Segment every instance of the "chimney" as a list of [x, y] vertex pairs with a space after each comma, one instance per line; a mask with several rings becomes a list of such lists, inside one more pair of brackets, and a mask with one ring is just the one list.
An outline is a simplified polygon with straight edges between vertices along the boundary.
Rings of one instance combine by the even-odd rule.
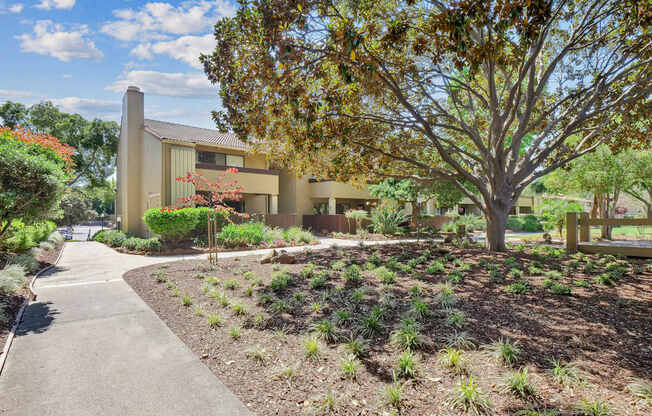
[[144, 95], [137, 86], [129, 86], [123, 98], [123, 117], [127, 117], [127, 124], [132, 127], [141, 128], [144, 126]]

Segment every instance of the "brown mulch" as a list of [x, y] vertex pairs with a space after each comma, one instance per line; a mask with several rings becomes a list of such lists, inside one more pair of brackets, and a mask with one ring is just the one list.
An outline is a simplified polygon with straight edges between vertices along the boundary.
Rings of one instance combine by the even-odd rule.
[[[35, 274], [31, 274], [26, 277], [26, 285], [14, 294], [8, 297], [9, 308], [8, 309], [11, 319], [4, 323], [0, 320], [0, 355], [13, 325], [14, 325], [16, 316], [25, 300], [30, 295], [28, 286]], [[44, 250], [39, 258], [39, 271], [54, 264], [61, 250], [63, 249], [64, 243], [62, 243], [53, 250], [47, 251]]]
[[[425, 272], [427, 265], [443, 256], [433, 244], [402, 244], [373, 247], [339, 248], [296, 254], [297, 264], [285, 266], [259, 264], [257, 256], [221, 260], [217, 268], [204, 261], [181, 261], [132, 270], [123, 277], [160, 317], [249, 408], [258, 415], [294, 415], [324, 412], [329, 394], [335, 403], [331, 414], [352, 415], [389, 414], [396, 409], [384, 402], [383, 389], [391, 385], [401, 349], [391, 342], [391, 334], [410, 307], [415, 285], [420, 288], [419, 297], [429, 304], [431, 315], [421, 321], [423, 344], [419, 351], [418, 378], [397, 380], [402, 387], [401, 415], [467, 414], [464, 410], [450, 408], [448, 402], [460, 378], [440, 365], [438, 352], [444, 347], [446, 337], [463, 329], [478, 347], [464, 352], [469, 361], [470, 372], [492, 405], [491, 415], [512, 415], [522, 409], [558, 409], [562, 415], [576, 415], [575, 405], [583, 400], [603, 399], [617, 415], [648, 416], [652, 410], [624, 389], [633, 378], [652, 382], [652, 270], [644, 260], [629, 260], [627, 275], [609, 287], [593, 281], [611, 259], [587, 255], [580, 265], [589, 260], [600, 266], [593, 274], [583, 274], [582, 267], [556, 281], [572, 286], [572, 296], [554, 295], [542, 285], [546, 276], [530, 276], [526, 269], [538, 261], [544, 270], [567, 270], [572, 258], [533, 255], [528, 249], [489, 256], [483, 249], [445, 246], [452, 256], [471, 265], [462, 282], [453, 286], [458, 301], [455, 307], [466, 315], [466, 322], [461, 329], [447, 322], [447, 314], [438, 303], [438, 296], [447, 274], [456, 267], [448, 260], [445, 275], [430, 275]], [[314, 289], [298, 273], [310, 262], [325, 270], [336, 260], [362, 267], [376, 251], [384, 264], [392, 255], [403, 264], [422, 255], [427, 248], [431, 252], [425, 263], [416, 265], [411, 272], [398, 272], [396, 282], [386, 289], [372, 273], [364, 270], [361, 285], [345, 284], [340, 272], [335, 272], [324, 288]], [[356, 380], [344, 379], [339, 366], [346, 353], [344, 346], [362, 318], [376, 305], [383, 305], [382, 331], [369, 339], [370, 353], [361, 358]], [[311, 334], [311, 324], [324, 319], [334, 319], [337, 310], [351, 311], [352, 321], [336, 324], [338, 339], [329, 343], [322, 340], [319, 360], [307, 359], [302, 342]], [[492, 360], [482, 347], [502, 337], [517, 341], [522, 351], [513, 369]], [[527, 365], [537, 395], [523, 400], [503, 390], [505, 375]], [[551, 357], [571, 363], [581, 371], [584, 381], [567, 388], [557, 384], [548, 373]], [[478, 262], [496, 263], [506, 277], [510, 267], [503, 262], [512, 256], [526, 275], [522, 278], [507, 277], [504, 282], [490, 282], [486, 267]], [[273, 274], [285, 267], [294, 275], [294, 284], [276, 294], [269, 286]], [[236, 315], [233, 307], [223, 307], [211, 293], [223, 293], [234, 303], [246, 305], [246, 315]], [[532, 289], [524, 295], [507, 293], [506, 286], [519, 280], [526, 280]], [[223, 326], [211, 329], [206, 320], [210, 314], [223, 317]], [[363, 300], [354, 301], [351, 295], [357, 287], [365, 287]], [[224, 282], [233, 279], [239, 283], [235, 289], [226, 288]], [[240, 328], [240, 339], [233, 340], [229, 331]], [[587, 288], [572, 285], [580, 279], [591, 283]], [[285, 302], [285, 312], [274, 311], [280, 300]], [[264, 363], [251, 357], [254, 351], [264, 356]], [[183, 306], [184, 295], [192, 300], [192, 306]], [[263, 280], [258, 285], [246, 270]], [[273, 299], [270, 303], [260, 304], [267, 295]]]

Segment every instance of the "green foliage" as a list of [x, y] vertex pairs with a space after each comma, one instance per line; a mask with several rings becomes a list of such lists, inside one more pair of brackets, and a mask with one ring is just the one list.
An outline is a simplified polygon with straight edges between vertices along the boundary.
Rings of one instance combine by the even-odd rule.
[[575, 405], [576, 410], [577, 410], [579, 415], [584, 416], [613, 416], [614, 414], [611, 410], [607, 403], [606, 403], [600, 399], [596, 399], [591, 401], [587, 400], [583, 400], [579, 403]]
[[403, 394], [406, 384], [407, 383], [401, 383], [397, 380], [394, 374], [394, 380], [392, 384], [384, 387], [382, 390], [383, 402], [385, 405], [394, 407], [399, 411], [404, 400]]
[[529, 292], [530, 288], [529, 282], [524, 280], [520, 281], [506, 286], [505, 289], [508, 293], [517, 294], [524, 294], [528, 292]]
[[304, 339], [303, 342], [304, 352], [307, 358], [314, 360], [319, 360], [321, 353], [320, 347], [319, 340], [317, 336], [312, 336]]
[[362, 273], [359, 267], [360, 266], [358, 266], [354, 264], [346, 268], [342, 276], [346, 282], [353, 284], [359, 283], [362, 278]]
[[282, 271], [276, 272], [272, 274], [272, 279], [269, 286], [275, 292], [281, 292], [285, 290], [288, 286], [294, 284], [294, 279], [288, 270], [284, 270]]
[[554, 381], [563, 386], [570, 386], [577, 383], [584, 381], [578, 369], [574, 366], [559, 359], [554, 359], [549, 360], [552, 368], [548, 370]]
[[417, 349], [421, 347], [423, 343], [422, 337], [420, 332], [421, 328], [417, 321], [409, 317], [404, 317], [401, 321], [398, 328], [391, 333], [391, 339], [394, 344], [404, 349]]
[[310, 326], [311, 330], [315, 332], [317, 336], [323, 339], [327, 342], [332, 342], [336, 340], [337, 336], [335, 329], [335, 327], [331, 321], [327, 319], [324, 319], [319, 321], [315, 322]]
[[143, 219], [148, 228], [154, 233], [159, 235], [164, 242], [168, 243], [176, 244], [183, 239], [190, 237], [191, 233], [203, 227], [207, 222], [208, 213], [213, 211], [209, 208], [204, 207], [196, 208], [189, 207], [173, 210], [152, 208], [144, 212]]
[[357, 376], [357, 372], [359, 367], [359, 363], [355, 355], [350, 355], [345, 356], [341, 361], [340, 367], [345, 378], [348, 378], [352, 380], [355, 380]]
[[566, 220], [566, 214], [570, 212], [582, 212], [582, 205], [577, 202], [560, 199], [546, 199], [542, 205], [541, 210], [541, 223], [545, 231], [549, 231], [553, 229], [557, 230], [561, 237]]
[[465, 380], [460, 380], [448, 403], [452, 408], [462, 410], [468, 413], [475, 414], [477, 415], [490, 413], [491, 409], [489, 401], [484, 393], [479, 388], [473, 377], [472, 376]]
[[544, 228], [541, 222], [542, 220], [541, 218], [535, 215], [531, 214], [525, 214], [527, 215], [511, 216], [508, 218], [506, 227], [511, 230], [515, 232], [519, 232], [523, 231], [528, 232], [532, 232], [543, 231]]
[[6, 265], [4, 269], [0, 270], [0, 294], [9, 294], [13, 293], [20, 288], [26, 283], [26, 271], [24, 267], [16, 264], [12, 264], [10, 265]]
[[64, 160], [53, 151], [36, 144], [28, 144], [16, 138], [12, 132], [0, 130], [0, 246], [4, 245], [3, 240], [8, 237], [7, 230], [14, 221], [19, 220], [26, 225], [44, 221], [58, 216], [58, 208], [68, 177], [64, 167]]
[[4, 235], [4, 241], [0, 236], [0, 248], [12, 252], [23, 252], [37, 246], [50, 237], [56, 228], [55, 223], [50, 221], [39, 222], [29, 225], [25, 225], [22, 221], [14, 220], [8, 227]]
[[552, 285], [550, 285], [549, 289], [551, 293], [559, 295], [571, 295], [572, 291], [570, 287], [564, 284], [554, 282]]
[[393, 207], [388, 204], [382, 204], [373, 211], [371, 217], [372, 225], [375, 232], [387, 235], [391, 235], [402, 231], [401, 224], [408, 221], [409, 217], [396, 207]]
[[418, 374], [418, 365], [419, 359], [417, 355], [408, 349], [402, 352], [398, 360], [397, 367], [397, 374], [401, 377], [410, 378], [415, 378]]
[[363, 338], [359, 337], [351, 337], [347, 343], [345, 344], [345, 348], [352, 354], [357, 357], [361, 357], [366, 355], [369, 350], [369, 344], [367, 340]]
[[453, 370], [455, 373], [462, 374], [468, 372], [468, 361], [465, 357], [463, 351], [452, 347], [448, 347], [440, 352], [439, 363], [445, 368]]
[[484, 348], [495, 360], [508, 366], [512, 366], [517, 361], [521, 351], [518, 341], [512, 341], [506, 338], [501, 338], [498, 340], [493, 342]]
[[387, 284], [391, 284], [395, 282], [396, 280], [396, 273], [388, 269], [384, 266], [381, 266], [374, 270], [374, 273], [376, 276], [382, 283]]
[[527, 367], [524, 367], [516, 372], [507, 373], [504, 390], [513, 394], [518, 397], [523, 399], [533, 397], [537, 394], [534, 386], [530, 383], [528, 371]]

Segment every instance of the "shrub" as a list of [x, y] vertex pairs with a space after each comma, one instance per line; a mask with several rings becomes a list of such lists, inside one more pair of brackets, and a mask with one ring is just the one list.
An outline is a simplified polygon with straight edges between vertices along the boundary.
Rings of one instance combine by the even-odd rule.
[[162, 248], [162, 244], [160, 239], [156, 237], [151, 238], [147, 239], [142, 239], [140, 242], [140, 249], [149, 253], [162, 251], [161, 250]]
[[529, 376], [527, 367], [525, 367], [516, 372], [508, 373], [505, 380], [504, 392], [509, 392], [520, 398], [526, 398], [536, 396], [536, 391], [529, 380]]
[[118, 231], [113, 231], [112, 233], [108, 234], [106, 240], [107, 240], [107, 244], [112, 247], [121, 247], [124, 242], [127, 238], [127, 236], [125, 233]]
[[250, 223], [238, 224], [228, 224], [223, 227], [217, 238], [219, 243], [226, 247], [243, 247], [251, 245], [259, 245], [265, 241], [265, 236], [266, 228], [264, 224], [260, 222], [248, 222]]
[[382, 266], [374, 270], [374, 274], [385, 284], [390, 284], [395, 282], [396, 278], [396, 273], [389, 270], [386, 267]]
[[301, 244], [299, 243], [307, 244], [311, 243], [316, 240], [314, 236], [311, 232], [303, 230], [299, 227], [291, 227], [283, 232], [285, 241], [292, 242], [296, 244]]
[[346, 282], [355, 283], [359, 282], [362, 278], [362, 274], [360, 268], [356, 265], [352, 265], [345, 269], [345, 270], [343, 274], [343, 277]]
[[139, 238], [133, 237], [129, 237], [124, 240], [121, 246], [123, 248], [130, 250], [141, 250], [142, 245], [141, 241], [143, 241]]
[[419, 361], [418, 356], [409, 350], [404, 350], [398, 360], [397, 367], [397, 371], [399, 376], [407, 378], [413, 378], [418, 375], [418, 371], [417, 367]]
[[460, 350], [452, 347], [449, 347], [441, 351], [439, 361], [442, 366], [446, 368], [450, 369], [459, 374], [467, 373], [468, 369], [468, 360], [464, 357], [464, 353]]
[[39, 263], [31, 252], [19, 254], [13, 257], [10, 261], [11, 264], [21, 266], [27, 273], [31, 273], [36, 272], [39, 268]]
[[390, 235], [402, 231], [401, 224], [408, 221], [409, 217], [400, 210], [392, 207], [386, 204], [383, 204], [374, 210], [371, 216], [372, 225], [375, 232]]
[[484, 414], [489, 413], [491, 408], [489, 401], [483, 392], [479, 390], [477, 383], [476, 384], [472, 376], [465, 381], [460, 380], [456, 390], [449, 401], [450, 406], [455, 409], [463, 409], [466, 413], [479, 414]]
[[491, 356], [499, 362], [509, 366], [513, 365], [517, 361], [521, 351], [518, 341], [512, 342], [510, 339], [502, 338], [497, 341], [492, 342], [491, 344], [485, 347]]
[[192, 208], [170, 209], [164, 208], [160, 209], [156, 208], [148, 209], [144, 214], [143, 219], [148, 228], [154, 233], [160, 235], [161, 239], [167, 243], [178, 244], [179, 241], [190, 236], [191, 232], [204, 224], [210, 209], [204, 208]]
[[[43, 222], [30, 225], [25, 225], [22, 221], [14, 220], [5, 233], [5, 240], [0, 242], [0, 247], [12, 252], [24, 252], [34, 247], [51, 236], [56, 227], [54, 223], [50, 221]], [[52, 243], [57, 243], [53, 241]]]
[[0, 270], [0, 293], [13, 293], [25, 284], [26, 280], [26, 273], [25, 269], [21, 266], [16, 264], [6, 266], [3, 270]]

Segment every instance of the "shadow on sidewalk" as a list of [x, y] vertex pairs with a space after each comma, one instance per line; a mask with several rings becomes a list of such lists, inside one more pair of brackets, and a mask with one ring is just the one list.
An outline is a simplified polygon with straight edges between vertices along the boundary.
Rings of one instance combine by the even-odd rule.
[[36, 302], [29, 305], [26, 309], [19, 327], [16, 334], [20, 336], [32, 333], [41, 333], [46, 331], [50, 327], [56, 316], [59, 312], [51, 306], [53, 302]]

